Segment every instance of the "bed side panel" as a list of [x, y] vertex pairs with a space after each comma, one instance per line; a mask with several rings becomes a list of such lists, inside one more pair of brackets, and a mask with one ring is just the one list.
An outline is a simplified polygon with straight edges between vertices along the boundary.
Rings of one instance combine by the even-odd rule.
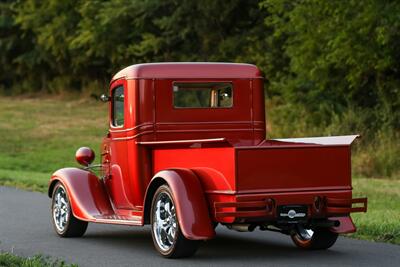
[[234, 148], [222, 148], [198, 148], [176, 149], [154, 149], [152, 153], [153, 155], [153, 174], [163, 170], [175, 168], [187, 168], [192, 170], [199, 178], [202, 184], [204, 191], [208, 193], [210, 192], [222, 190], [235, 190], [235, 152]]

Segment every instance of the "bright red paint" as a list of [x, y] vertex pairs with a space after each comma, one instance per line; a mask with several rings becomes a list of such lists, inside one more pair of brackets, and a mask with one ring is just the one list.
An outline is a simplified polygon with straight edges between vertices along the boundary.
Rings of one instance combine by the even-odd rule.
[[[188, 169], [181, 168], [183, 169], [171, 169], [162, 171], [156, 174], [153, 179], [149, 188], [152, 188], [153, 181], [162, 179], [169, 185], [173, 193], [175, 203], [180, 203], [177, 207], [177, 212], [180, 226], [181, 226], [184, 236], [190, 239], [207, 239], [214, 236], [215, 232], [212, 226], [208, 211], [207, 203], [204, 197], [204, 194], [200, 182], [194, 172]], [[148, 200], [144, 208], [151, 209], [148, 205], [150, 202], [151, 195], [147, 190]]]
[[113, 214], [114, 213], [103, 184], [95, 175], [88, 171], [75, 168], [65, 168], [57, 171], [52, 175], [49, 190], [49, 196], [51, 195], [56, 181], [60, 181], [65, 187], [71, 199], [71, 204], [75, 217], [83, 220], [94, 221], [96, 217]]
[[95, 158], [95, 154], [93, 150], [87, 147], [80, 147], [76, 152], [75, 158], [78, 163], [84, 166], [87, 166], [91, 164]]
[[[211, 63], [160, 63], [134, 65], [126, 68], [115, 75], [110, 85], [110, 96], [113, 89], [119, 86], [124, 88], [125, 124], [119, 128], [111, 124], [112, 108], [109, 103], [110, 122], [108, 135], [104, 139], [101, 149], [102, 180], [89, 171], [72, 168], [62, 169], [56, 172], [51, 179], [49, 191], [50, 197], [55, 182], [59, 181], [64, 184], [71, 199], [73, 212], [76, 217], [86, 221], [135, 225], [142, 225], [149, 222], [149, 212], [152, 195], [160, 184], [166, 183], [171, 187], [176, 203], [180, 226], [187, 239], [209, 239], [215, 235], [211, 222], [231, 223], [236, 222], [274, 222], [277, 218], [277, 206], [282, 205], [307, 204], [309, 218], [336, 218], [340, 225], [331, 229], [338, 233], [356, 231], [349, 214], [355, 211], [366, 211], [366, 199], [360, 200], [363, 204], [362, 208], [352, 209], [352, 205], [356, 200], [352, 200], [350, 144], [357, 136], [306, 139], [266, 140], [263, 82], [260, 72], [256, 66], [245, 64]], [[233, 87], [233, 108], [173, 108], [173, 82], [218, 82], [231, 83]], [[88, 156], [86, 149], [79, 157]]]

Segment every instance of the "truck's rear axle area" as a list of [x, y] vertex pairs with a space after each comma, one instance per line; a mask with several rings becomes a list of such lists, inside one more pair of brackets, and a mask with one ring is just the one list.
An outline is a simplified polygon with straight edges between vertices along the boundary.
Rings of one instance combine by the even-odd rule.
[[271, 231], [289, 235], [300, 225], [304, 228], [308, 229], [323, 228], [332, 228], [341, 226], [340, 220], [330, 219], [313, 219], [309, 220], [306, 220], [302, 222], [269, 222], [259, 223], [255, 222], [251, 223], [242, 223], [222, 224], [230, 230], [234, 230], [240, 232], [252, 232], [258, 228], [259, 230], [264, 231]]
[[[304, 222], [311, 218], [320, 219], [335, 217], [348, 216], [353, 212], [367, 212], [367, 198], [335, 198], [316, 195], [310, 201], [310, 195], [304, 197], [297, 202], [288, 203], [284, 203], [279, 199], [260, 196], [255, 196], [256, 199], [241, 201], [239, 200], [231, 202], [214, 202], [214, 215], [217, 221], [221, 220], [223, 222], [227, 221], [243, 223], [264, 220], [275, 221], [279, 223], [288, 223]], [[353, 206], [355, 204], [358, 206]]]

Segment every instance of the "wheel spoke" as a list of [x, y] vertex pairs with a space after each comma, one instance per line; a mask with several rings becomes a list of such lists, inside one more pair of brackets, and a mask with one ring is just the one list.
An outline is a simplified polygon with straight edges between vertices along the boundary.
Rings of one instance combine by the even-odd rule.
[[312, 229], [307, 229], [303, 227], [305, 226], [299, 225], [297, 227], [297, 232], [299, 237], [303, 240], [308, 240], [312, 239], [314, 232]]
[[167, 214], [167, 216], [170, 216], [171, 212], [171, 206], [170, 208], [171, 204], [169, 201], [165, 204], [165, 210]]
[[61, 199], [61, 195], [60, 192], [58, 192], [56, 202], [59, 208], [61, 202], [60, 197]]
[[167, 236], [168, 242], [172, 244], [174, 240], [173, 230], [172, 227], [169, 227], [167, 232]]
[[162, 218], [161, 206], [161, 202], [158, 202], [157, 205], [156, 214], [157, 224], [158, 222], [159, 226], [163, 226], [165, 223], [165, 219]]
[[65, 214], [65, 225], [68, 221], [69, 217], [69, 213], [67, 211]]

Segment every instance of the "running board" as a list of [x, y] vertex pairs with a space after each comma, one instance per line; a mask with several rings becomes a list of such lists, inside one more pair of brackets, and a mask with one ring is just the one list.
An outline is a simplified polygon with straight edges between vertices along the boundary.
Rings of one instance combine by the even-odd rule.
[[130, 216], [112, 215], [104, 215], [100, 216], [95, 216], [92, 222], [99, 223], [115, 224], [124, 225], [128, 225], [141, 226], [143, 225], [141, 216]]

